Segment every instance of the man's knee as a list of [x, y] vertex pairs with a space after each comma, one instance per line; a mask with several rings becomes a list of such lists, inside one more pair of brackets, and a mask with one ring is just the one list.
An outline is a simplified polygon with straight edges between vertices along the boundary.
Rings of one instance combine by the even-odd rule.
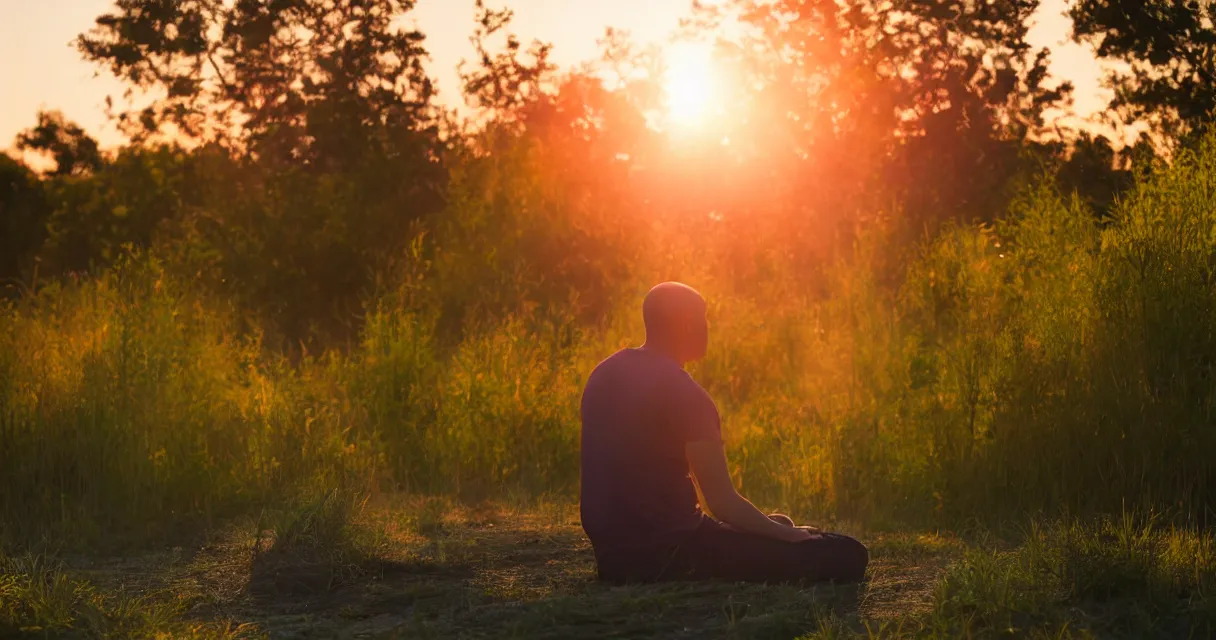
[[836, 579], [845, 582], [857, 582], [864, 579], [869, 560], [868, 550], [864, 544], [854, 538], [846, 536], [841, 536], [837, 547], [841, 558], [840, 569], [840, 576]]
[[815, 579], [847, 583], [863, 581], [869, 560], [868, 549], [858, 540], [841, 534], [825, 533], [809, 542], [812, 553]]

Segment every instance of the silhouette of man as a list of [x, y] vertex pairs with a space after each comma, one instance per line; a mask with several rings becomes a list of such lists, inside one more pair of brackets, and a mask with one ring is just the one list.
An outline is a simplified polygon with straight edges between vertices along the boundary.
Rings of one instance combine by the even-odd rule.
[[[640, 348], [625, 348], [599, 364], [588, 379], [581, 401], [582, 429], [580, 507], [583, 528], [593, 544], [600, 579], [613, 582], [716, 578], [735, 581], [784, 582], [833, 580], [849, 582], [862, 580], [868, 561], [868, 550], [854, 538], [798, 526], [783, 515], [766, 516], [735, 490], [728, 473], [717, 408], [707, 392], [684, 371], [682, 366], [705, 356], [709, 336], [705, 300], [693, 289], [680, 283], [663, 283], [650, 290], [642, 305], [647, 339]], [[712, 517], [703, 512], [698, 502], [698, 488]]]

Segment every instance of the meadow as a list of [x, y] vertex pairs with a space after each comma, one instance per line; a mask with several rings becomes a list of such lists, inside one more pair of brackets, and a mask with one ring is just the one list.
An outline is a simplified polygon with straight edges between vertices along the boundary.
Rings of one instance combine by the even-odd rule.
[[[668, 42], [646, 43], [609, 28], [585, 65], [559, 67], [549, 45], [514, 35], [510, 8], [472, 1], [472, 25], [418, 30], [412, 0], [119, 0], [70, 45], [127, 91], [104, 102], [123, 143], [107, 149], [61, 112], [43, 110], [0, 156], [0, 637], [43, 638], [1078, 638], [1209, 637], [1216, 634], [1216, 463], [1216, 152], [1211, 3], [1069, 1], [1070, 39], [1103, 61], [1114, 98], [1087, 122], [1076, 113], [1072, 86], [1031, 34], [1049, 2], [737, 0], [696, 3]], [[644, 339], [639, 302], [652, 285], [673, 279], [697, 287], [709, 301], [710, 355], [689, 370], [718, 403], [733, 481], [759, 507], [861, 538], [872, 552], [862, 585], [600, 584], [578, 518], [580, 389], [598, 361]], [[453, 95], [438, 95], [430, 53], [467, 39], [472, 53]]]
[[[1206, 635], [1211, 632], [1216, 561], [1210, 536], [1216, 307], [1216, 138], [1144, 172], [1102, 220], [1046, 178], [1025, 186], [1006, 214], [990, 224], [951, 224], [913, 247], [905, 268], [894, 274], [882, 253], [892, 231], [877, 224], [823, 275], [824, 291], [810, 295], [795, 272], [774, 272], [761, 286], [741, 287], [691, 259], [670, 275], [699, 287], [711, 302], [711, 356], [691, 370], [719, 403], [732, 472], [742, 492], [758, 504], [858, 534], [876, 548], [872, 580], [849, 595], [747, 587], [631, 587], [623, 593], [592, 584], [589, 552], [570, 511], [578, 483], [578, 400], [581, 383], [598, 360], [641, 337], [637, 299], [661, 274], [640, 274], [594, 322], [557, 306], [516, 313], [453, 336], [442, 331], [435, 279], [408, 278], [365, 304], [363, 327], [351, 348], [289, 357], [268, 349], [224, 300], [190, 285], [151, 255], [135, 252], [103, 274], [50, 284], [6, 307], [0, 341], [0, 509], [7, 571], [0, 585], [0, 631], [35, 636], [73, 631], [87, 636], [305, 634], [255, 605], [200, 587], [223, 571], [197, 566], [227, 548], [226, 570], [271, 574], [265, 596], [283, 606], [302, 582], [321, 621], [383, 619], [366, 632], [411, 637], [497, 636], [506, 628], [519, 637], [595, 635], [609, 622], [654, 638], [714, 632], [741, 637], [921, 637]], [[140, 559], [127, 569], [86, 570], [96, 557]], [[517, 561], [523, 548], [534, 548], [536, 559]]]

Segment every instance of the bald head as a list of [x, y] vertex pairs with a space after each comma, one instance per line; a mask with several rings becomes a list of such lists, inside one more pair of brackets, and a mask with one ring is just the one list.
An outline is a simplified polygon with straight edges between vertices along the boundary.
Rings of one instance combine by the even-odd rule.
[[646, 347], [662, 351], [682, 364], [703, 357], [707, 346], [708, 332], [705, 299], [694, 289], [678, 282], [666, 282], [656, 286], [649, 291], [643, 302], [643, 316], [647, 334]]

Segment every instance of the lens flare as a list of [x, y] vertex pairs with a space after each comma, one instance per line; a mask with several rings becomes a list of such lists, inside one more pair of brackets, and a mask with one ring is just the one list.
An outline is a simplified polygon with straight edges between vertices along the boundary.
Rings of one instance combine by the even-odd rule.
[[677, 125], [695, 125], [701, 123], [710, 111], [715, 95], [715, 79], [711, 48], [708, 44], [696, 43], [677, 43], [666, 51], [666, 69], [664, 82], [667, 104], [667, 114], [670, 121]]

